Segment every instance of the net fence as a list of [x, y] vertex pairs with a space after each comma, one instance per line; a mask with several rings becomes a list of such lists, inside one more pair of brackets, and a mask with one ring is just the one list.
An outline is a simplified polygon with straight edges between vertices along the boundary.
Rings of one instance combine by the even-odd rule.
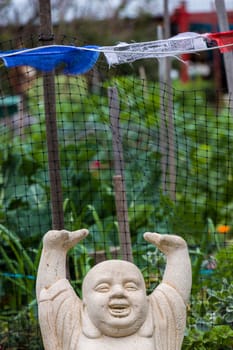
[[[141, 61], [139, 67], [132, 65], [109, 69], [102, 56], [93, 69], [86, 74], [77, 76], [63, 75], [59, 67], [52, 78], [52, 88], [41, 72], [26, 66], [8, 69], [1, 65], [0, 130], [0, 234], [1, 240], [0, 271], [0, 349], [43, 349], [38, 326], [35, 293], [35, 282], [43, 235], [54, 226], [53, 218], [59, 216], [58, 223], [69, 230], [88, 228], [90, 235], [69, 253], [70, 280], [79, 295], [83, 278], [88, 270], [99, 261], [116, 257], [131, 260], [140, 268], [145, 278], [148, 293], [152, 291], [162, 278], [165, 262], [163, 255], [143, 239], [143, 232], [176, 233], [183, 237], [188, 243], [193, 269], [193, 288], [186, 336], [196, 328], [209, 333], [214, 326], [224, 327], [233, 325], [232, 287], [233, 163], [233, 127], [232, 96], [221, 91], [216, 91], [210, 85], [206, 88], [195, 88], [191, 84], [182, 86], [176, 82], [171, 86], [147, 79]], [[0, 44], [1, 51], [14, 49], [18, 47], [36, 47], [39, 39], [23, 38]], [[45, 91], [56, 115], [55, 125], [46, 115]], [[59, 38], [60, 45], [70, 42], [71, 38]], [[185, 338], [184, 349], [189, 349], [189, 338]], [[57, 138], [58, 158], [56, 147]]]

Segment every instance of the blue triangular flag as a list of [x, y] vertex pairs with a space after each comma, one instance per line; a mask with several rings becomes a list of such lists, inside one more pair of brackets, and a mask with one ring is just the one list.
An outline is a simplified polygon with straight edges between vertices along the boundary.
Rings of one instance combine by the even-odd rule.
[[52, 71], [54, 69], [60, 66], [63, 68], [63, 73], [68, 74], [83, 74], [93, 68], [99, 57], [98, 46], [94, 46], [90, 45], [82, 47], [69, 46], [55, 45], [50, 45], [52, 46], [47, 46], [30, 49], [24, 49], [5, 52], [0, 52], [0, 58], [3, 60], [6, 67], [13, 67], [20, 66], [24, 65], [33, 67], [36, 69], [46, 72]]

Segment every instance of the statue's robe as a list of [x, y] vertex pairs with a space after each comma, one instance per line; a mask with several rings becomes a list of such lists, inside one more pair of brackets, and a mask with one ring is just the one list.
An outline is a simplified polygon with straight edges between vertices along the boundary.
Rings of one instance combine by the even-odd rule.
[[67, 279], [61, 279], [55, 283], [48, 289], [43, 288], [38, 299], [39, 311], [39, 318], [42, 336], [45, 350], [100, 350], [113, 350], [118, 349], [125, 350], [180, 350], [182, 344], [186, 323], [186, 306], [180, 294], [171, 286], [165, 283], [161, 283], [149, 297], [149, 309], [146, 321], [135, 335], [119, 338], [112, 338], [108, 341], [109, 337], [102, 336], [94, 326], [90, 324], [90, 320], [86, 321], [86, 316], [83, 315], [83, 306], [82, 302], [75, 293]]

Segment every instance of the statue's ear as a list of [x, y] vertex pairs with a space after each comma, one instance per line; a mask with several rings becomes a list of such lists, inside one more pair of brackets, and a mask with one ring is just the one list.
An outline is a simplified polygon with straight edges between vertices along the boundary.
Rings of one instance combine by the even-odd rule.
[[152, 313], [152, 309], [151, 304], [148, 299], [148, 311], [147, 316], [145, 321], [138, 331], [138, 335], [142, 337], [149, 338], [153, 336], [154, 330], [154, 325]]
[[101, 333], [92, 322], [89, 317], [85, 303], [83, 303], [82, 314], [82, 331], [84, 335], [88, 338], [93, 339], [100, 338], [102, 334]]

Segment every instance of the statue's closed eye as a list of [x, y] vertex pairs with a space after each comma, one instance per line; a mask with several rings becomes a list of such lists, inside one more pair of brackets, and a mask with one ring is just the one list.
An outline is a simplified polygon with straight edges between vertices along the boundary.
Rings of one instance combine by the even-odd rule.
[[124, 288], [128, 291], [134, 291], [138, 290], [138, 286], [133, 282], [127, 282], [124, 286]]
[[110, 289], [110, 285], [107, 283], [102, 283], [98, 285], [97, 285], [94, 290], [98, 292], [103, 293], [108, 292]]

